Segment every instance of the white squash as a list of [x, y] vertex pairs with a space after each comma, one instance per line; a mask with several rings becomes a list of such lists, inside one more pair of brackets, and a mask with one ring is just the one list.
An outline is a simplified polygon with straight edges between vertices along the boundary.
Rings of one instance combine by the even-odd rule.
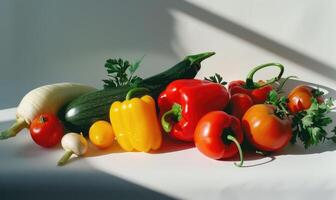
[[28, 128], [33, 119], [40, 114], [47, 113], [51, 113], [55, 114], [67, 103], [77, 97], [85, 93], [96, 90], [95, 88], [88, 86], [80, 84], [72, 83], [58, 83], [56, 84], [52, 84], [39, 87], [31, 91], [25, 95], [18, 106], [16, 115], [17, 119], [15, 123], [7, 130], [0, 133], [0, 139], [6, 139], [10, 137], [14, 137], [18, 132], [24, 128]]

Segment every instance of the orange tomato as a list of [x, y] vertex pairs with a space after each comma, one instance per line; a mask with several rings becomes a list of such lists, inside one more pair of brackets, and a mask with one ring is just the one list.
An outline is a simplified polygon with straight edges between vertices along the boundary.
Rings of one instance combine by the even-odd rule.
[[[288, 107], [291, 113], [296, 113], [305, 110], [309, 109], [312, 103], [311, 100], [314, 96], [313, 92], [314, 90], [315, 89], [311, 87], [306, 85], [300, 85], [296, 87], [289, 93], [288, 98]], [[318, 96], [317, 99], [320, 103], [324, 101], [322, 96]]]
[[112, 144], [114, 140], [114, 133], [112, 127], [110, 123], [102, 120], [98, 121], [97, 121], [90, 127], [89, 134], [90, 141], [96, 146], [99, 148], [106, 148], [112, 145]]
[[288, 143], [292, 137], [292, 133], [291, 120], [287, 118], [282, 119], [278, 117], [275, 113], [275, 106], [264, 104], [257, 104], [248, 109], [244, 115], [242, 119], [242, 123], [243, 129], [248, 140], [253, 146], [259, 150], [266, 151], [276, 151], [281, 149], [285, 147]]

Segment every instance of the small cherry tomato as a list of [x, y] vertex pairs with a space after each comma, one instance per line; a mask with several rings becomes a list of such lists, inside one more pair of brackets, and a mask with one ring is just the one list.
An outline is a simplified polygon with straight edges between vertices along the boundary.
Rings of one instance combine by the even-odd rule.
[[248, 140], [253, 146], [259, 150], [264, 151], [276, 151], [281, 149], [285, 147], [288, 143], [292, 137], [292, 133], [291, 120], [287, 118], [282, 119], [278, 117], [275, 113], [275, 106], [264, 104], [258, 104], [251, 107], [244, 115], [242, 121], [242, 126]]
[[90, 127], [89, 134], [90, 141], [96, 146], [101, 149], [106, 148], [112, 145], [115, 136], [114, 135], [112, 127], [110, 123], [106, 121], [100, 120], [101, 121], [97, 121]]
[[194, 137], [195, 144], [199, 151], [208, 157], [215, 159], [222, 159], [229, 158], [235, 156], [239, 151], [241, 162], [238, 166], [241, 166], [243, 163], [243, 158], [241, 149], [240, 144], [243, 140], [243, 133], [241, 127], [240, 120], [233, 116], [229, 115], [222, 111], [212, 111], [203, 116], [199, 121], [196, 127]]
[[288, 107], [291, 113], [295, 113], [309, 109], [312, 103], [311, 99], [315, 97], [319, 103], [322, 103], [324, 100], [321, 94], [318, 93], [318, 90], [306, 85], [300, 85], [296, 87], [289, 93], [288, 98]]
[[64, 129], [62, 124], [55, 114], [42, 114], [38, 116], [32, 121], [32, 122], [30, 126], [30, 133], [32, 138], [35, 142], [37, 144], [43, 147], [48, 148], [52, 147], [56, 145], [60, 142], [62, 137], [64, 134]]

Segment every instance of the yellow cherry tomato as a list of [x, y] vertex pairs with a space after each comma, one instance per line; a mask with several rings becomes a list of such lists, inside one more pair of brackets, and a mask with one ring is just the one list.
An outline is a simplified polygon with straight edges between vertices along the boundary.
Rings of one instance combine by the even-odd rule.
[[102, 120], [98, 121], [97, 121], [90, 127], [89, 134], [90, 141], [96, 146], [101, 149], [106, 148], [112, 145], [115, 136], [114, 135], [112, 127], [110, 123]]

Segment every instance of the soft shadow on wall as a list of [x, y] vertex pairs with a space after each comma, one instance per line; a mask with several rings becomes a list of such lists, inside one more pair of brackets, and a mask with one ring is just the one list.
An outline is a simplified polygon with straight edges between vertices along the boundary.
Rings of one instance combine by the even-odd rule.
[[254, 30], [244, 26], [228, 18], [224, 17], [209, 10], [201, 7], [191, 2], [185, 1], [171, 0], [171, 7], [176, 9], [190, 16], [207, 24], [217, 28], [224, 32], [228, 33], [246, 42], [254, 45], [264, 49], [288, 60], [298, 64], [307, 68], [315, 72], [323, 75], [329, 78], [334, 79], [336, 76], [336, 67], [318, 59], [297, 50], [293, 48], [260, 33]]
[[35, 87], [48, 83], [70, 81], [85, 83], [99, 87], [103, 86], [101, 81], [106, 75], [103, 65], [106, 59], [112, 57], [122, 57], [134, 60], [147, 54], [139, 71], [139, 75], [145, 77], [167, 68], [181, 59], [175, 50], [178, 49], [179, 53], [188, 54], [175, 41], [174, 18], [169, 11], [173, 9], [191, 16], [195, 19], [215, 27], [240, 39], [264, 49], [332, 79], [336, 76], [335, 67], [303, 53], [241, 25], [231, 20], [201, 7], [191, 2], [174, 0], [168, 1], [161, 0], [115, 1], [104, 0], [97, 2], [86, 0], [75, 0], [71, 1], [61, 0], [52, 2], [40, 0], [23, 1], [15, 0], [2, 0], [0, 4], [0, 23], [3, 27], [0, 50], [1, 67], [0, 80], [0, 91], [2, 95], [0, 101], [0, 108], [15, 106], [26, 92]]
[[65, 81], [79, 82], [102, 87], [102, 79], [107, 77], [103, 66], [107, 58], [122, 57], [133, 61], [145, 55], [142, 67], [138, 70], [139, 75], [146, 77], [169, 67], [181, 59], [174, 51], [171, 44], [174, 39], [174, 20], [169, 11], [170, 1], [156, 0], [140, 0], [136, 1], [126, 0], [111, 1], [105, 0], [100, 1], [78, 0], [69, 1], [63, 0], [53, 1], [33, 0], [29, 1], [11, 0], [0, 1], [0, 22], [4, 27], [1, 38], [0, 55], [1, 64], [0, 85], [1, 98], [0, 109], [16, 106], [23, 95], [31, 89], [44, 84]]

